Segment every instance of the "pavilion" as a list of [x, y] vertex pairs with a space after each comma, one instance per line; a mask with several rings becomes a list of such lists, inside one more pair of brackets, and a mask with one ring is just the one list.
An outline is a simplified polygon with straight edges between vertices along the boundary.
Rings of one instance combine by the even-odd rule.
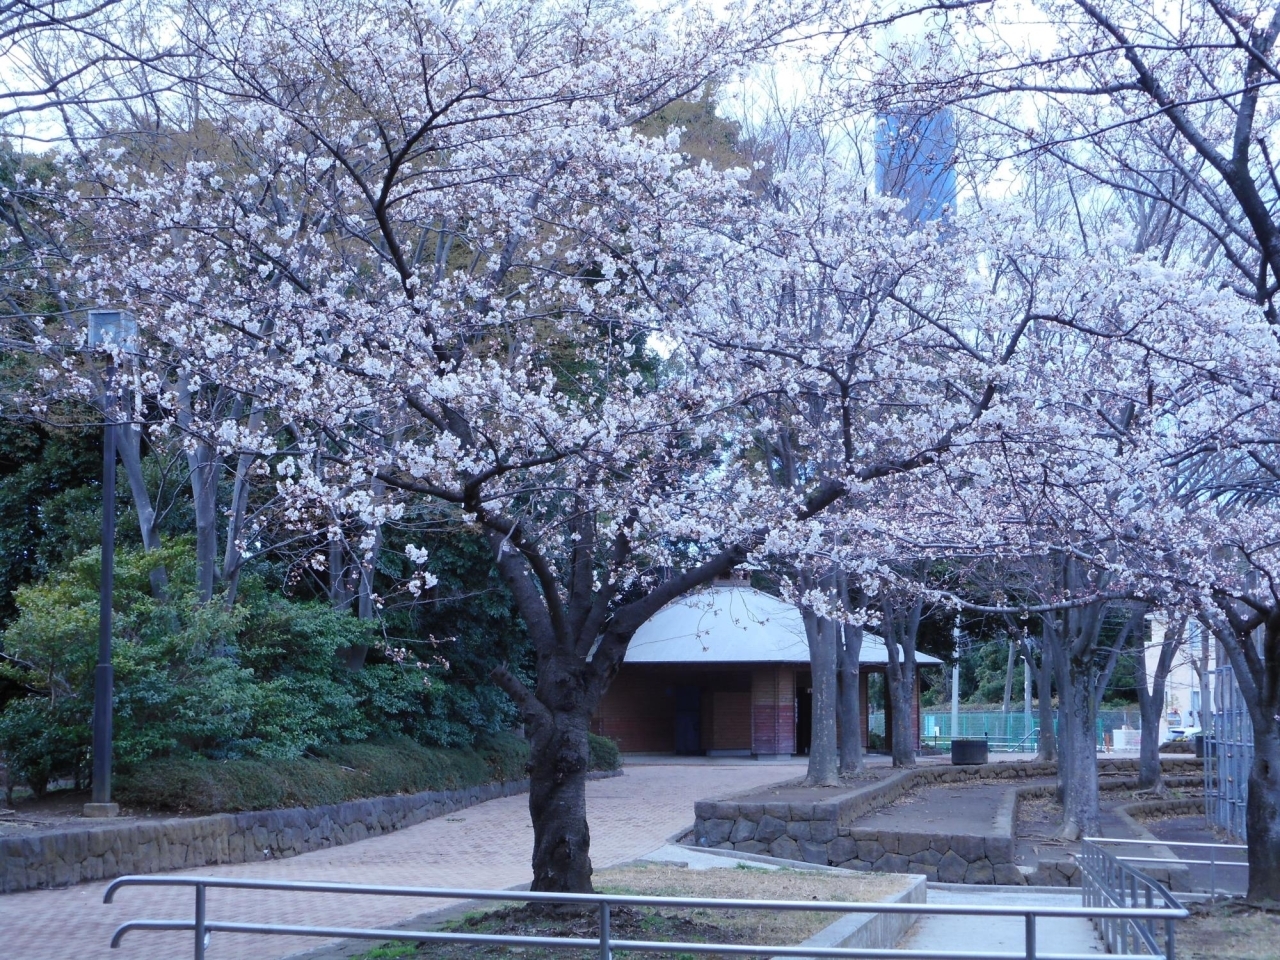
[[[722, 581], [668, 603], [636, 631], [621, 667], [592, 720], [591, 731], [615, 740], [623, 752], [691, 755], [776, 757], [808, 754], [812, 725], [812, 689], [808, 647], [802, 615], [796, 607], [738, 581]], [[884, 640], [868, 632], [864, 638], [860, 660], [860, 691], [863, 743], [868, 744], [868, 676], [886, 671], [888, 658]], [[919, 675], [913, 703], [912, 735], [919, 746]], [[891, 749], [892, 707], [886, 702], [886, 749]], [[942, 663], [937, 658], [917, 653], [918, 665]]]

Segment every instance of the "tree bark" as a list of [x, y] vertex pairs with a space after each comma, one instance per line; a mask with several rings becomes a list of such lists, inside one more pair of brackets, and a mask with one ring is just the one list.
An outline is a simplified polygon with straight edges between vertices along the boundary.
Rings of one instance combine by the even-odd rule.
[[882, 600], [884, 630], [887, 656], [886, 673], [886, 685], [892, 709], [892, 763], [894, 767], [915, 767], [915, 746], [912, 728], [916, 672], [915, 649], [923, 608], [923, 599], [912, 598], [904, 602], [903, 598], [887, 595]]
[[1095, 700], [1091, 686], [1091, 664], [1073, 663], [1072, 680], [1061, 694], [1061, 700], [1070, 700], [1070, 707], [1065, 713], [1065, 726], [1070, 731], [1060, 758], [1060, 768], [1065, 760], [1068, 771], [1064, 786], [1063, 797], [1064, 820], [1062, 834], [1063, 839], [1074, 840], [1081, 836], [1097, 836], [1099, 824], [1099, 812]]
[[218, 574], [217, 475], [218, 462], [211, 449], [205, 443], [197, 442], [196, 446], [187, 456], [195, 518], [197, 578], [197, 594], [201, 602], [208, 602], [212, 599]]
[[1171, 622], [1166, 630], [1156, 665], [1149, 686], [1144, 643], [1138, 645], [1135, 666], [1141, 721], [1139, 771], [1138, 784], [1140, 789], [1164, 792], [1159, 753], [1159, 723], [1164, 704], [1166, 682], [1183, 635], [1184, 623], [1175, 624]]
[[1054, 762], [1057, 758], [1057, 746], [1054, 728], [1054, 714], [1052, 700], [1052, 689], [1053, 671], [1052, 658], [1041, 641], [1040, 660], [1035, 671], [1038, 699], [1039, 732], [1037, 742], [1037, 762]]
[[[117, 448], [130, 490], [130, 494], [137, 514], [144, 551], [151, 552], [160, 549], [161, 543], [156, 514], [142, 468], [141, 439], [141, 429], [137, 423], [120, 423], [117, 432]], [[149, 573], [150, 590], [153, 598], [163, 600], [167, 595], [167, 570], [163, 564], [158, 564]]]
[[812, 730], [806, 784], [826, 786], [839, 784], [839, 755], [837, 747], [837, 727], [836, 720], [839, 703], [837, 687], [838, 634], [840, 625], [831, 619], [817, 616], [813, 611], [805, 611], [803, 615], [809, 647], [812, 683]]
[[840, 647], [839, 667], [840, 671], [840, 719], [839, 772], [840, 776], [856, 776], [864, 772], [865, 767], [860, 695], [860, 656], [863, 638], [863, 627], [846, 624], [842, 630], [843, 635]]
[[1231, 663], [1240, 694], [1248, 709], [1253, 729], [1254, 756], [1249, 775], [1246, 809], [1246, 837], [1249, 868], [1247, 899], [1252, 903], [1271, 906], [1280, 904], [1280, 604], [1266, 605], [1253, 596], [1246, 607], [1230, 596], [1218, 596], [1215, 600], [1226, 621], [1211, 622], [1213, 631]]
[[1013, 686], [1013, 674], [1016, 663], [1016, 645], [1012, 637], [1007, 637], [1007, 644], [1008, 648], [1007, 655], [1006, 674], [1003, 692], [1002, 707], [1002, 713], [1007, 716], [1010, 712]]
[[561, 693], [559, 709], [526, 717], [526, 729], [530, 742], [530, 784], [529, 807], [534, 833], [532, 891], [591, 891], [590, 833], [586, 813], [586, 790], [589, 755], [588, 726], [591, 708], [583, 709], [585, 701], [580, 698], [580, 681], [563, 668], [547, 678]]
[[1254, 757], [1249, 776], [1246, 813], [1247, 855], [1249, 865], [1247, 898], [1251, 903], [1272, 906], [1280, 905], [1280, 732], [1274, 715], [1269, 723], [1254, 725]]

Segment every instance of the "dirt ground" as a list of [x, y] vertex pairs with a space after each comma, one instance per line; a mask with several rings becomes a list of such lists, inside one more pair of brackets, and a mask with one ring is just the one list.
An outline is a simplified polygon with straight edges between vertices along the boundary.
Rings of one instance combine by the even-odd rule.
[[[748, 867], [695, 871], [663, 864], [635, 864], [597, 872], [594, 879], [599, 892], [662, 896], [691, 896], [725, 899], [761, 899], [855, 901], [879, 901], [906, 888], [915, 878], [897, 875], [852, 873], [845, 875], [786, 870], [772, 871]], [[738, 910], [658, 910], [618, 907], [611, 911], [611, 934], [620, 939], [684, 942], [756, 943], [769, 946], [796, 945], [838, 919], [839, 914], [792, 911]], [[508, 905], [497, 905], [497, 909], [479, 911], [440, 927], [454, 932], [568, 937], [587, 939], [598, 937], [598, 917], [594, 911], [551, 917]], [[432, 943], [419, 946], [390, 943], [361, 955], [357, 960], [386, 960], [397, 957], [429, 957], [433, 960], [463, 960], [473, 957], [520, 957], [524, 960], [543, 960], [566, 955], [562, 951], [531, 947], [511, 947]], [[617, 960], [644, 957], [660, 960], [681, 960], [689, 955], [674, 951], [636, 953], [615, 951]]]
[[70, 789], [53, 790], [37, 801], [25, 788], [15, 792], [13, 808], [6, 806], [0, 793], [0, 837], [30, 836], [61, 829], [89, 829], [100, 828], [143, 819], [165, 819], [175, 816], [171, 814], [151, 815], [122, 808], [120, 817], [111, 819], [84, 818], [82, 814], [84, 804], [91, 799], [89, 792]]
[[1277, 960], [1280, 956], [1280, 914], [1248, 907], [1238, 901], [1219, 901], [1215, 903], [1193, 904], [1189, 906], [1192, 916], [1177, 925], [1176, 955], [1183, 960]]

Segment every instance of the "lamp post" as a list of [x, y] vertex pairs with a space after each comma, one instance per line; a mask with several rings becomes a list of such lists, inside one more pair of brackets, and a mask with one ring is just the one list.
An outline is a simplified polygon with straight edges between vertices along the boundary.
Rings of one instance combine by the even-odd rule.
[[[112, 817], [118, 815], [119, 806], [111, 801], [113, 681], [112, 652], [112, 614], [114, 567], [116, 449], [115, 356], [112, 352], [105, 371], [102, 408], [104, 421], [103, 450], [101, 561], [98, 648], [94, 679], [94, 703], [92, 727], [92, 801], [85, 804], [83, 812], [86, 817]], [[123, 345], [136, 336], [136, 323], [127, 312], [116, 310], [90, 310], [88, 316], [88, 346], [91, 351]]]

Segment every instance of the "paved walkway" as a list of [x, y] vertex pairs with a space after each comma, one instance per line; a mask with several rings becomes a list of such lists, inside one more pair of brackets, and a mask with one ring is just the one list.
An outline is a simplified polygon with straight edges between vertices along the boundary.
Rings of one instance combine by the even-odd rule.
[[[388, 835], [278, 861], [204, 868], [183, 872], [222, 877], [330, 881], [374, 884], [502, 889], [531, 881], [532, 828], [525, 794], [489, 802]], [[0, 895], [0, 958], [19, 960], [179, 960], [192, 954], [190, 933], [131, 933], [117, 951], [108, 948], [114, 926], [128, 919], [192, 918], [194, 894], [188, 890], [129, 888], [120, 892], [111, 906], [102, 904], [103, 882], [56, 890]], [[625, 775], [588, 784], [588, 814], [592, 832], [592, 859], [597, 868], [638, 857], [662, 844], [667, 837], [693, 822], [693, 802], [803, 775], [804, 763], [647, 764], [628, 766]], [[424, 902], [397, 898], [276, 894], [247, 891], [210, 891], [209, 918], [329, 926], [391, 926], [423, 913]], [[215, 934], [207, 960], [274, 960], [321, 944], [316, 939]]]
[[[1025, 920], [1021, 917], [975, 916], [922, 916], [899, 945], [902, 949], [950, 951], [979, 949], [992, 952], [1019, 952], [1025, 949], [1026, 939]], [[928, 902], [977, 906], [1011, 905], [1018, 906], [1081, 906], [1080, 892], [1062, 893], [1022, 892], [1012, 888], [960, 889], [953, 884], [937, 888], [931, 885], [928, 894]], [[1036, 953], [1080, 954], [1105, 953], [1105, 947], [1089, 919], [1082, 918], [1043, 918], [1036, 922]]]

